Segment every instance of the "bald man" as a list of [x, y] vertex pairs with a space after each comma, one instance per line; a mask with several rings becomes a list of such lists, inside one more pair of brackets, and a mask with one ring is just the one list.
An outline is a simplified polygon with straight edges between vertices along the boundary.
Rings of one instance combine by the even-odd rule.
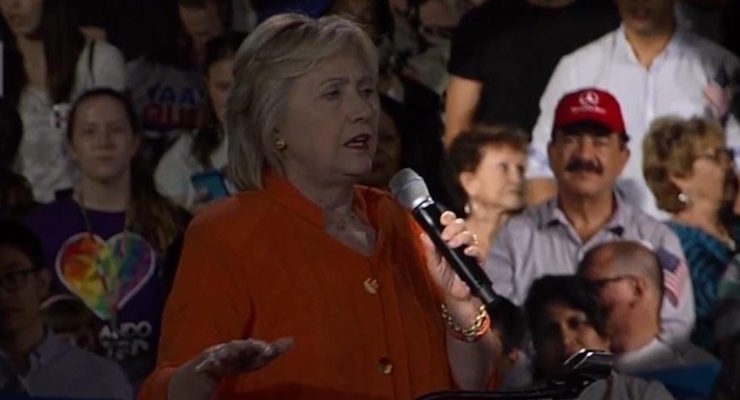
[[688, 342], [668, 343], [659, 338], [660, 327], [660, 309], [664, 294], [663, 273], [666, 256], [659, 250], [657, 254], [639, 242], [627, 241], [616, 241], [598, 245], [586, 253], [578, 268], [578, 273], [596, 285], [607, 318], [606, 325], [607, 333], [611, 341], [612, 351], [619, 356], [616, 367], [623, 372], [638, 373], [692, 365], [718, 362], [714, 357]]

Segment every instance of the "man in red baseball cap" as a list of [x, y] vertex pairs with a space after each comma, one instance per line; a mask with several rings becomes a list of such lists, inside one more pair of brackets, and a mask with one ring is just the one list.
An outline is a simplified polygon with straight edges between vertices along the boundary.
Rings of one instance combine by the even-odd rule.
[[[594, 205], [599, 204], [607, 215], [611, 213], [613, 192], [617, 179], [627, 162], [630, 152], [626, 145], [628, 138], [619, 104], [615, 98], [607, 92], [594, 88], [586, 88], [565, 95], [558, 104], [556, 109], [551, 140], [548, 147], [548, 152], [551, 168], [556, 178], [561, 204], [583, 204], [586, 200]], [[584, 227], [584, 234], [589, 232], [591, 227]]]
[[[550, 167], [554, 174], [557, 186], [557, 196], [511, 217], [492, 240], [484, 269], [491, 280], [495, 291], [519, 305], [524, 301], [531, 285], [537, 279], [546, 275], [574, 274], [579, 261], [591, 248], [607, 242], [627, 240], [649, 243], [654, 249], [663, 249], [678, 259], [682, 274], [688, 275], [683, 254], [677, 237], [668, 227], [627, 203], [616, 191], [616, 182], [625, 167], [630, 156], [625, 125], [619, 103], [612, 94], [598, 88], [585, 88], [563, 96], [557, 105], [550, 140], [547, 146]], [[672, 340], [688, 335], [694, 321], [693, 293], [690, 281], [686, 281], [674, 298], [665, 295], [660, 308], [661, 339]], [[622, 290], [629, 281], [612, 283], [614, 290]]]

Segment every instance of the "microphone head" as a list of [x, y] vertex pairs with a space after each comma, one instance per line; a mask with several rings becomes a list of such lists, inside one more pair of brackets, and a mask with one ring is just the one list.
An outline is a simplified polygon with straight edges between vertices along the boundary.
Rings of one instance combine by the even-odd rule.
[[416, 172], [409, 168], [404, 168], [395, 174], [389, 182], [389, 187], [391, 192], [398, 202], [408, 209], [413, 210], [421, 204], [431, 199], [429, 191], [424, 181]]
[[588, 378], [594, 380], [603, 379], [607, 377], [611, 374], [614, 364], [614, 355], [606, 352], [586, 349], [582, 349], [569, 357], [563, 364], [563, 371], [566, 377], [574, 379]]

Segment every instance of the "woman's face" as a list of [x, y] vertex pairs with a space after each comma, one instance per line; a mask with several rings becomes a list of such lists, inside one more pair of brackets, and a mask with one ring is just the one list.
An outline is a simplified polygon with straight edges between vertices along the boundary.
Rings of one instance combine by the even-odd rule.
[[284, 139], [288, 146], [282, 151], [283, 163], [288, 178], [299, 177], [323, 184], [354, 183], [371, 171], [377, 143], [379, 101], [376, 89], [377, 77], [368, 65], [353, 51], [343, 51], [332, 57], [315, 69], [290, 82], [284, 110], [275, 132], [276, 137]]
[[539, 339], [535, 343], [538, 364], [543, 373], [549, 378], [556, 377], [562, 370], [562, 364], [569, 357], [582, 349], [609, 351], [609, 343], [607, 338], [600, 336], [584, 313], [560, 302], [556, 302], [547, 306], [543, 320], [537, 328], [541, 330], [538, 334]]
[[686, 177], [674, 178], [675, 184], [694, 202], [702, 202], [718, 208], [730, 197], [734, 197], [727, 192], [733, 190], [730, 179], [735, 179], [735, 175], [732, 169], [732, 158], [728, 153], [724, 143], [719, 139], [711, 139], [697, 147], [697, 158], [693, 161], [691, 173]]
[[139, 147], [139, 138], [133, 132], [129, 118], [123, 106], [119, 101], [107, 96], [99, 96], [85, 100], [79, 104], [74, 116], [74, 126], [69, 147], [70, 157], [77, 165], [85, 176], [96, 181], [113, 181], [129, 172], [131, 161]]
[[37, 29], [40, 22], [43, 6], [43, 0], [0, 0], [0, 9], [5, 20], [9, 26], [12, 33], [17, 36], [27, 36], [33, 34]]
[[526, 164], [526, 157], [524, 153], [507, 146], [487, 146], [482, 149], [482, 156], [481, 161], [476, 170], [472, 172], [466, 172], [460, 175], [460, 181], [472, 203], [488, 208], [497, 208], [507, 211], [513, 211], [522, 207], [524, 203], [524, 182], [523, 177]]
[[233, 56], [212, 63], [208, 68], [206, 78], [208, 94], [215, 114], [222, 128], [226, 126], [225, 120], [226, 118], [226, 105], [228, 97], [233, 86], [233, 67], [234, 59]]

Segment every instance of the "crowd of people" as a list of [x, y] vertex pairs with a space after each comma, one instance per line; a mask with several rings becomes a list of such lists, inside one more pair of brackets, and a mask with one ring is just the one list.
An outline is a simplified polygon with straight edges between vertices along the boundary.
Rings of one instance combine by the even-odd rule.
[[[584, 389], [580, 399], [740, 399], [740, 174], [740, 1], [715, 0], [0, 0], [0, 395], [85, 399], [410, 399], [443, 390], [519, 390], [541, 388], [564, 378], [563, 363], [584, 348], [613, 355], [613, 372]], [[489, 308], [473, 294], [409, 212], [388, 193], [392, 177], [404, 167], [417, 171], [443, 209], [441, 240], [476, 259], [501, 300]]]

